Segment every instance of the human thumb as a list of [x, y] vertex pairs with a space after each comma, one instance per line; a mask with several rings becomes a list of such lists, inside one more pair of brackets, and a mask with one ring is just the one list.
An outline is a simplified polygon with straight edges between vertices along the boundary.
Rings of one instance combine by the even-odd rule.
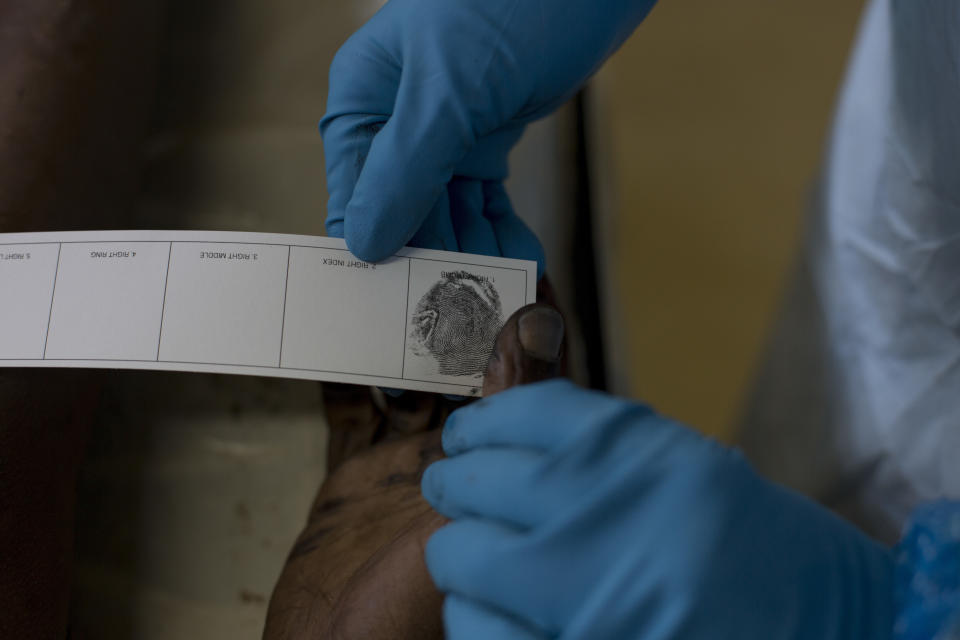
[[485, 373], [482, 396], [488, 396], [515, 386], [537, 382], [564, 375], [565, 325], [562, 315], [553, 307], [540, 302], [523, 307], [508, 318], [499, 335]]

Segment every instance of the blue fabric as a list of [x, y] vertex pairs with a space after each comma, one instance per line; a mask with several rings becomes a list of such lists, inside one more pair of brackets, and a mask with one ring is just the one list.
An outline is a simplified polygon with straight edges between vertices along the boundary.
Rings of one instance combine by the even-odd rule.
[[895, 631], [896, 640], [960, 640], [960, 502], [939, 501], [922, 506], [917, 510], [896, 550], [896, 598], [898, 609]]
[[325, 150], [329, 194], [327, 229], [331, 236], [344, 237], [350, 250], [362, 260], [381, 261], [404, 245], [537, 260], [542, 275], [543, 252], [538, 239], [514, 213], [502, 183], [507, 174], [507, 155], [529, 122], [546, 115], [568, 99], [641, 22], [656, 0], [563, 0], [547, 3], [537, 0], [391, 0], [339, 50], [331, 66], [327, 112], [320, 124]]
[[516, 629], [512, 637], [618, 639], [739, 638], [840, 640], [892, 638], [894, 618], [894, 554], [823, 508], [758, 476], [738, 452], [705, 438], [639, 404], [579, 388], [563, 379], [511, 389], [453, 412], [443, 431], [443, 447], [449, 458], [430, 465], [422, 479], [423, 494], [436, 509], [454, 520], [431, 537], [426, 549], [427, 566], [437, 586], [458, 603], [445, 609], [446, 634], [453, 640], [483, 638], [490, 628]]

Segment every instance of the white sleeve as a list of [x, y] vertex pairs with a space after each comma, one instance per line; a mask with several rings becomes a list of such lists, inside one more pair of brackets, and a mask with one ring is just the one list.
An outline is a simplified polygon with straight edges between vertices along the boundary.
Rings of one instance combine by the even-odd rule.
[[960, 498], [960, 4], [953, 0], [874, 0], [869, 3], [843, 89], [799, 272], [768, 354], [745, 425], [744, 447], [764, 473], [813, 494], [882, 538], [894, 541], [916, 503], [941, 497]]

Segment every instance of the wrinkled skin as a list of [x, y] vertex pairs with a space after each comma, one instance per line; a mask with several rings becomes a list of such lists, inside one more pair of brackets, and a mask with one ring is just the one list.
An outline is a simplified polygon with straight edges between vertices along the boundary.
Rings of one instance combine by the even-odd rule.
[[[394, 400], [364, 388], [326, 385], [325, 393], [331, 436], [329, 475], [316, 497], [305, 528], [294, 545], [272, 597], [264, 637], [269, 640], [318, 639], [424, 639], [444, 637], [441, 616], [442, 595], [434, 588], [424, 562], [424, 547], [429, 536], [446, 521], [432, 510], [420, 495], [420, 478], [427, 465], [443, 456], [439, 431], [448, 414], [459, 405], [434, 394], [408, 393]], [[563, 374], [563, 347], [555, 360], [541, 360], [526, 353], [519, 341], [518, 318], [538, 304], [523, 308], [508, 319], [498, 338], [486, 372], [483, 395], [491, 395], [515, 385], [538, 381]], [[540, 291], [550, 290], [546, 282]]]

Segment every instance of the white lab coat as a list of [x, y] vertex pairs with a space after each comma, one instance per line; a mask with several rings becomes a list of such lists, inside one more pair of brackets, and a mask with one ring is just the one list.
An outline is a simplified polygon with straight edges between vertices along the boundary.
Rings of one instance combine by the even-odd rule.
[[798, 274], [787, 299], [745, 423], [743, 446], [763, 473], [816, 496], [885, 541], [895, 540], [914, 505], [939, 497], [960, 498], [960, 3], [955, 0], [872, 0], [866, 11], [840, 100]]

